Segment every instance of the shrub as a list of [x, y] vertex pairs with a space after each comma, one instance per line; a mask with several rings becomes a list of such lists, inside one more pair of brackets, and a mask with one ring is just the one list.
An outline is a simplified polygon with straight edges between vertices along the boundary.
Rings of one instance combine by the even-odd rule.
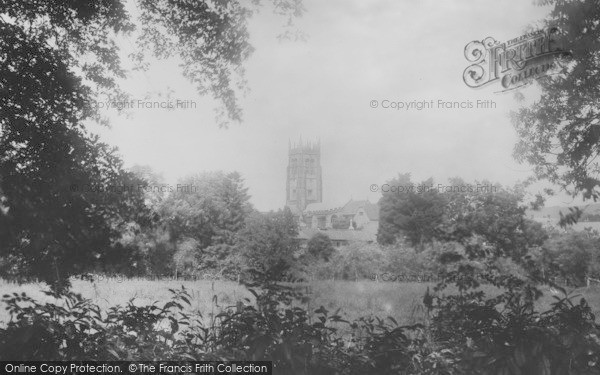
[[[449, 296], [426, 295], [423, 302], [432, 318], [428, 325], [399, 326], [393, 318], [365, 317], [347, 323], [337, 311], [333, 313], [322, 307], [311, 313], [294, 302], [303, 296], [292, 287], [273, 282], [268, 273], [252, 277], [258, 283], [247, 285], [255, 300], [238, 301], [235, 305], [225, 307], [205, 325], [199, 317], [184, 313], [184, 305], [191, 301], [186, 290], [171, 290], [173, 298], [163, 305], [136, 306], [132, 300], [127, 305], [112, 307], [103, 314], [98, 306], [72, 292], [59, 295], [47, 292], [57, 300], [41, 304], [23, 294], [4, 295], [4, 300], [12, 317], [7, 327], [0, 330], [0, 360], [265, 360], [273, 362], [275, 374], [362, 374], [600, 374], [600, 329], [584, 299], [574, 305], [571, 296], [559, 297], [549, 311], [540, 313], [534, 311], [531, 303], [536, 294], [532, 287], [512, 280], [514, 287], [494, 298], [486, 298], [482, 292], [471, 291]], [[349, 326], [351, 333], [342, 336], [338, 330], [340, 324]]]
[[320, 232], [311, 237], [307, 244], [307, 253], [311, 256], [316, 259], [321, 259], [325, 261], [329, 260], [335, 251], [335, 249], [330, 239], [326, 234]]

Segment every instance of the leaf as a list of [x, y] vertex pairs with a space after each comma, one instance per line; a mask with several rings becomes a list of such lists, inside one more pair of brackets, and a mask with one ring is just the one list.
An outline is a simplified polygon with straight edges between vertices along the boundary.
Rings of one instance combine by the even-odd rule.
[[179, 329], [179, 325], [176, 319], [172, 318], [171, 321], [171, 334], [175, 334]]
[[328, 310], [326, 309], [322, 306], [319, 307], [319, 308], [314, 311], [317, 314], [321, 314], [326, 315], [328, 314]]
[[121, 359], [117, 352], [113, 349], [107, 349], [107, 350], [114, 358], [115, 359]]

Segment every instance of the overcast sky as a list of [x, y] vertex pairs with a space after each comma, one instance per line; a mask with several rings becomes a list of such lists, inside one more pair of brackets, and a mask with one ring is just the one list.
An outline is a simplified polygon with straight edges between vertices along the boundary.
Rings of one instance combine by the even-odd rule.
[[[460, 176], [467, 180], [486, 179], [510, 185], [529, 176], [529, 168], [518, 164], [511, 158], [516, 135], [506, 114], [518, 105], [511, 94], [496, 94], [501, 86], [496, 85], [474, 90], [463, 84], [462, 75], [468, 63], [463, 54], [466, 43], [491, 36], [503, 42], [521, 35], [527, 25], [542, 18], [548, 10], [523, 0], [399, 1], [305, 0], [306, 14], [296, 22], [308, 38], [303, 42], [279, 42], [276, 37], [284, 20], [264, 11], [251, 22], [251, 40], [256, 50], [246, 66], [250, 91], [243, 100], [244, 121], [227, 129], [219, 129], [214, 116], [215, 101], [198, 96], [193, 87], [182, 77], [176, 61], [156, 63], [144, 74], [133, 74], [123, 85], [136, 98], [149, 91], [173, 90], [172, 97], [196, 101], [197, 109], [135, 109], [129, 117], [117, 116], [115, 111], [105, 111], [112, 119], [112, 129], [102, 131], [103, 139], [119, 148], [127, 166], [138, 164], [149, 165], [172, 183], [190, 173], [212, 170], [239, 171], [245, 179], [254, 205], [260, 210], [278, 209], [284, 206], [288, 140], [321, 140], [322, 149], [323, 191], [324, 201], [333, 205], [345, 202], [350, 198], [377, 201], [381, 194], [370, 192], [370, 184], [381, 184], [402, 172], [411, 172], [417, 181], [431, 177], [444, 184], [449, 177]], [[496, 108], [438, 109], [440, 102], [495, 101]], [[384, 102], [434, 101], [434, 108], [403, 110], [381, 108]], [[372, 101], [377, 101], [378, 107], [372, 109]]]

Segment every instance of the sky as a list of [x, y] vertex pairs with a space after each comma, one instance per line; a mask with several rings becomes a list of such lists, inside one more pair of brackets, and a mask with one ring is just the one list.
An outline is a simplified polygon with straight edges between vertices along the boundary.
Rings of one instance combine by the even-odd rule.
[[[111, 109], [103, 109], [112, 122], [111, 129], [97, 129], [104, 140], [118, 147], [126, 166], [149, 165], [173, 185], [180, 178], [193, 173], [217, 170], [240, 172], [245, 179], [253, 205], [261, 211], [274, 210], [284, 207], [288, 141], [320, 140], [324, 202], [334, 207], [351, 199], [368, 199], [375, 203], [382, 193], [371, 191], [371, 184], [380, 186], [400, 173], [411, 172], [414, 182], [432, 177], [440, 184], [457, 175], [468, 181], [487, 179], [508, 186], [529, 177], [532, 168], [514, 162], [512, 151], [518, 138], [507, 114], [519, 106], [512, 94], [498, 93], [499, 85], [473, 89], [465, 85], [461, 76], [469, 63], [464, 56], [465, 44], [491, 36], [504, 42], [522, 35], [528, 25], [542, 18], [549, 10], [524, 0], [453, 0], [441, 1], [375, 0], [367, 1], [337, 0], [304, 0], [305, 14], [295, 22], [306, 36], [306, 41], [280, 41], [277, 37], [285, 20], [273, 14], [266, 8], [250, 22], [251, 42], [256, 50], [246, 64], [249, 91], [242, 100], [243, 122], [219, 129], [214, 112], [217, 103], [209, 97], [201, 97], [182, 75], [176, 59], [152, 63], [148, 72], [131, 74], [121, 85], [135, 97], [143, 97], [147, 91], [171, 91], [172, 98], [193, 101], [197, 108], [159, 109], [134, 109], [126, 117]], [[388, 108], [392, 103], [425, 102], [434, 104], [420, 110]], [[474, 108], [445, 108], [445, 102], [471, 102]], [[535, 88], [524, 90], [529, 100], [535, 100]], [[124, 57], [130, 51], [130, 41], [122, 41]], [[477, 102], [490, 103], [489, 108], [476, 108]]]

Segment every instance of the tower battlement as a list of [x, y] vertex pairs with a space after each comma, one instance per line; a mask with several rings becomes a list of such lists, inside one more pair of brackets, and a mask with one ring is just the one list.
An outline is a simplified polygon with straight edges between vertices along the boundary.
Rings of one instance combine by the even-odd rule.
[[311, 141], [303, 142], [300, 139], [299, 143], [293, 143], [289, 142], [289, 155], [306, 154], [313, 154], [320, 155], [320, 151], [321, 149], [320, 145], [320, 141], [312, 142]]
[[312, 142], [303, 142], [300, 140], [297, 144], [289, 142], [286, 193], [286, 205], [302, 212], [309, 203], [322, 203], [322, 176], [320, 159], [321, 155], [320, 141]]

